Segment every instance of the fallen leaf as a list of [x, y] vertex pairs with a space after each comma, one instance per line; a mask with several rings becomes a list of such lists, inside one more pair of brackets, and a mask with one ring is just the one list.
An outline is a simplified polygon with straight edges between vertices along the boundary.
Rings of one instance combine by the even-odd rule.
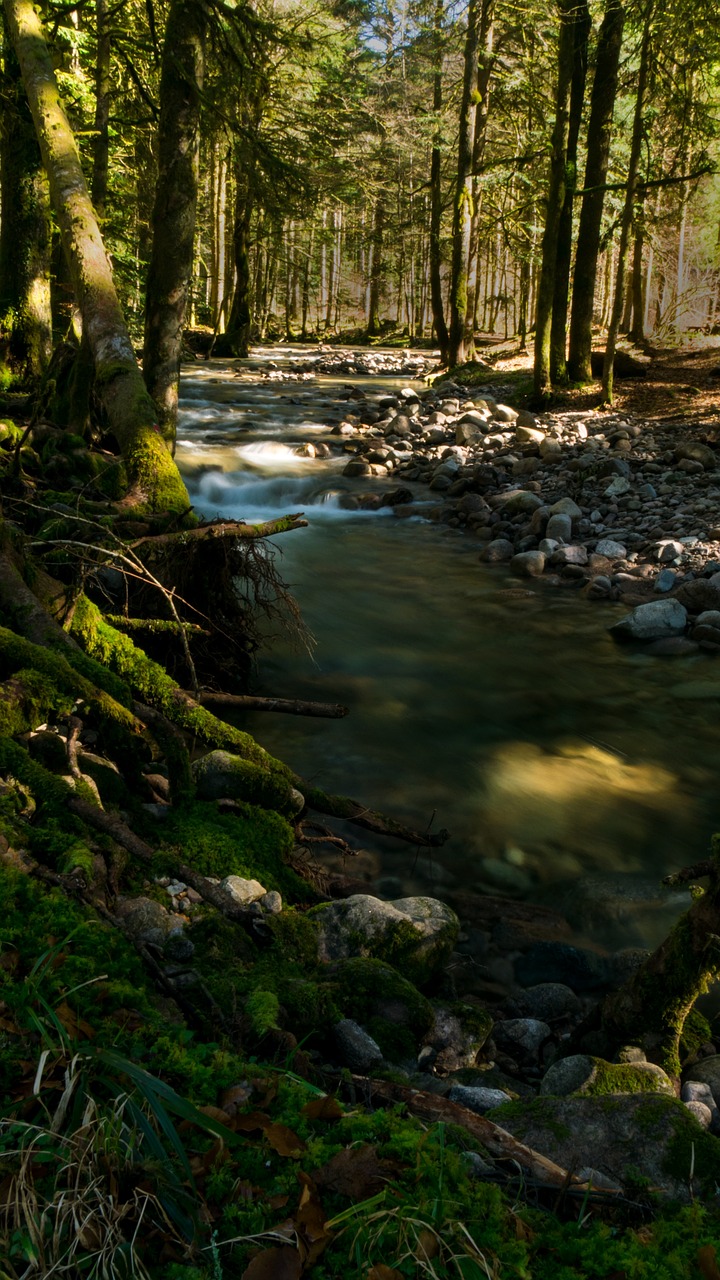
[[269, 1116], [259, 1111], [255, 1111], [236, 1116], [234, 1120], [234, 1128], [242, 1132], [253, 1132], [259, 1130], [265, 1130], [267, 1126], [272, 1123]]
[[270, 1123], [264, 1129], [265, 1136], [275, 1151], [281, 1156], [291, 1158], [300, 1157], [307, 1149], [305, 1142], [300, 1138], [287, 1126], [277, 1123]]
[[304, 1268], [309, 1268], [325, 1250], [332, 1237], [326, 1226], [327, 1218], [323, 1208], [314, 1182], [305, 1172], [301, 1171], [297, 1174], [302, 1187], [298, 1209], [295, 1216], [295, 1228], [300, 1244]]
[[377, 1264], [371, 1268], [367, 1276], [366, 1280], [405, 1280], [399, 1271], [384, 1264]]
[[274, 1211], [275, 1210], [285, 1207], [289, 1200], [289, 1195], [277, 1194], [276, 1195], [269, 1197], [265, 1202], [268, 1208]]
[[230, 1116], [228, 1112], [223, 1109], [210, 1105], [202, 1105], [197, 1108], [200, 1113], [220, 1123], [226, 1127], [230, 1127]]
[[65, 1000], [55, 1008], [55, 1014], [72, 1040], [79, 1038], [80, 1033], [88, 1039], [94, 1038], [95, 1033], [92, 1027], [71, 1009]]
[[335, 1193], [345, 1195], [359, 1202], [375, 1194], [385, 1186], [387, 1182], [398, 1175], [400, 1168], [396, 1163], [378, 1158], [376, 1148], [371, 1146], [342, 1150], [313, 1175], [316, 1184]]
[[312, 1120], [334, 1120], [344, 1117], [344, 1110], [333, 1095], [325, 1095], [306, 1104], [302, 1109], [301, 1114]]
[[225, 1090], [220, 1098], [221, 1106], [229, 1116], [234, 1116], [238, 1110], [248, 1102], [252, 1094], [252, 1088], [248, 1083], [243, 1082]]
[[699, 1268], [705, 1280], [720, 1280], [720, 1268], [718, 1265], [716, 1250], [713, 1245], [705, 1245], [699, 1249], [697, 1259]]
[[300, 1255], [296, 1249], [289, 1247], [278, 1247], [265, 1250], [255, 1256], [243, 1273], [241, 1280], [299, 1280], [302, 1270], [302, 1264]]

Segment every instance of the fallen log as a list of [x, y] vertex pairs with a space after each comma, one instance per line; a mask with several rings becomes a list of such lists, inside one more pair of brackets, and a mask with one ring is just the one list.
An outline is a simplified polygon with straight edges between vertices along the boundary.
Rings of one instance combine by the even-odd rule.
[[324, 718], [342, 718], [349, 713], [349, 708], [340, 704], [329, 704], [306, 700], [277, 698], [248, 695], [235, 695], [219, 692], [201, 691], [196, 695], [192, 695], [201, 706], [243, 710], [254, 710]]

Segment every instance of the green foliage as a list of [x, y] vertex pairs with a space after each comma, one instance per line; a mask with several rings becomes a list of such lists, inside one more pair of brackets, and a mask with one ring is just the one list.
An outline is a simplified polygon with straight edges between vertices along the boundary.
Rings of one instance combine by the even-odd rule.
[[179, 811], [170, 811], [162, 827], [162, 850], [158, 862], [159, 867], [184, 862], [203, 874], [220, 878], [233, 874], [243, 877], [261, 879], [267, 889], [276, 889], [290, 897], [305, 893], [304, 883], [283, 863], [293, 844], [293, 831], [279, 814], [251, 805], [239, 805], [240, 813], [220, 814], [213, 802], [198, 801]]
[[246, 1002], [245, 1010], [253, 1031], [259, 1037], [264, 1036], [268, 1031], [278, 1028], [278, 1020], [280, 1009], [280, 1005], [277, 995], [273, 992], [256, 989], [250, 993]]

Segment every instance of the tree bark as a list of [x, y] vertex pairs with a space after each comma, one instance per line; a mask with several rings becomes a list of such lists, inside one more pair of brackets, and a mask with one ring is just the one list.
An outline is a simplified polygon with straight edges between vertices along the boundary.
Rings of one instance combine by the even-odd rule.
[[434, 41], [433, 100], [436, 128], [431, 152], [430, 187], [429, 268], [431, 302], [434, 328], [443, 364], [447, 364], [449, 357], [449, 337], [443, 304], [441, 267], [442, 263], [441, 243], [442, 202], [440, 137], [438, 131], [443, 98], [442, 85], [443, 25], [444, 4], [441, 0], [437, 0], [434, 11], [433, 35]]
[[469, 354], [465, 339], [465, 329], [468, 306], [467, 294], [470, 240], [472, 227], [472, 209], [473, 191], [472, 164], [475, 133], [478, 62], [482, 8], [478, 0], [470, 0], [467, 20], [468, 24], [464, 53], [463, 89], [460, 112], [457, 173], [454, 197], [450, 304], [451, 310], [450, 333], [450, 365], [455, 366], [465, 362]]
[[608, 0], [599, 36], [587, 136], [587, 159], [584, 180], [585, 193], [582, 198], [575, 263], [569, 340], [568, 373], [573, 381], [588, 382], [592, 380], [591, 363], [593, 309], [606, 181], [609, 159], [614, 105], [617, 92], [619, 59], [621, 50], [625, 15], [622, 0]]
[[50, 272], [51, 238], [49, 192], [37, 140], [17, 60], [7, 41], [4, 52], [3, 107], [0, 141], [0, 187], [2, 191], [2, 220], [0, 228], [0, 325], [10, 367], [31, 381], [39, 379], [48, 366], [52, 353], [52, 323], [50, 299]]
[[145, 388], [117, 295], [110, 266], [82, 172], [78, 150], [61, 102], [41, 22], [30, 0], [5, 0], [5, 10], [10, 34], [20, 66], [50, 186], [51, 197], [82, 318], [83, 328], [95, 365], [95, 391], [122, 452], [130, 481], [129, 505], [180, 513], [189, 509], [188, 493], [158, 428], [154, 406]]
[[208, 15], [201, 0], [173, 0], [168, 17], [163, 53], [160, 93], [161, 103], [158, 148], [158, 180], [152, 219], [153, 237], [145, 309], [144, 380], [155, 403], [162, 435], [172, 450], [175, 445], [180, 364], [184, 321], [193, 265], [193, 251], [198, 184], [200, 111]]
[[613, 395], [614, 361], [617, 337], [622, 316], [629, 244], [637, 192], [638, 174], [643, 138], [645, 96], [649, 75], [651, 58], [652, 22], [654, 14], [655, 0], [647, 0], [638, 74], [631, 146], [628, 168], [626, 191], [622, 217], [615, 291], [606, 344], [602, 381], [603, 400], [612, 404]]
[[555, 98], [555, 121], [552, 134], [550, 176], [542, 248], [542, 259], [537, 297], [535, 344], [534, 353], [534, 390], [537, 395], [543, 395], [551, 387], [551, 331], [559, 234], [567, 183], [566, 165], [569, 124], [569, 99], [574, 60], [575, 29], [572, 19], [574, 0], [559, 0], [560, 26], [558, 53], [558, 71]]
[[566, 347], [567, 343], [567, 318], [572, 248], [573, 203], [577, 182], [577, 154], [586, 82], [589, 32], [592, 24], [586, 0], [579, 0], [569, 18], [574, 28], [573, 68], [571, 82], [569, 119], [566, 158], [565, 197], [558, 230], [554, 290], [550, 342], [550, 370], [552, 383], [557, 385], [567, 381]]
[[382, 196], [378, 196], [375, 204], [372, 240], [372, 249], [368, 309], [368, 336], [378, 336], [381, 331], [380, 308], [380, 300], [383, 272], [383, 250], [385, 219], [385, 211]]
[[101, 219], [105, 216], [108, 188], [109, 152], [109, 120], [111, 100], [111, 44], [108, 5], [108, 0], [95, 0], [97, 46], [95, 76], [96, 105], [94, 126], [96, 135], [93, 146], [93, 168], [91, 190], [91, 197], [97, 216]]

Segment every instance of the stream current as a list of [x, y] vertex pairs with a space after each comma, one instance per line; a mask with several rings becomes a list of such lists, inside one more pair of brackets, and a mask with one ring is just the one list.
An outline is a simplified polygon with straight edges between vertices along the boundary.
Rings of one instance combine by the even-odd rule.
[[[271, 359], [280, 366], [302, 348], [257, 349], [250, 361], [199, 363], [183, 370], [177, 456], [195, 506], [204, 515], [259, 521], [304, 510], [310, 526], [276, 538], [278, 565], [317, 641], [312, 657], [281, 639], [261, 659], [256, 692], [347, 704], [351, 714], [341, 721], [257, 713], [245, 716], [241, 723], [269, 750], [325, 790], [344, 793], [422, 829], [448, 827], [451, 839], [431, 856], [391, 840], [379, 845], [357, 830], [349, 838], [367, 851], [345, 865], [349, 875], [368, 875], [387, 895], [448, 889], [505, 894], [565, 907], [577, 928], [611, 945], [655, 944], [688, 899], [657, 891], [661, 876], [706, 856], [711, 833], [720, 829], [720, 734], [720, 666], [714, 657], [663, 659], [615, 645], [606, 630], [627, 608], [588, 602], [574, 590], [518, 582], [502, 567], [480, 564], [478, 540], [423, 519], [343, 509], [343, 495], [397, 486], [403, 480], [342, 477], [346, 456], [305, 457], [297, 453], [304, 443], [340, 442], [329, 430], [345, 416], [339, 394], [349, 381], [320, 375], [311, 382], [263, 381], [259, 366]], [[363, 391], [389, 393], [408, 383], [405, 378], [357, 378]], [[418, 504], [428, 501], [428, 490], [417, 489]]]

